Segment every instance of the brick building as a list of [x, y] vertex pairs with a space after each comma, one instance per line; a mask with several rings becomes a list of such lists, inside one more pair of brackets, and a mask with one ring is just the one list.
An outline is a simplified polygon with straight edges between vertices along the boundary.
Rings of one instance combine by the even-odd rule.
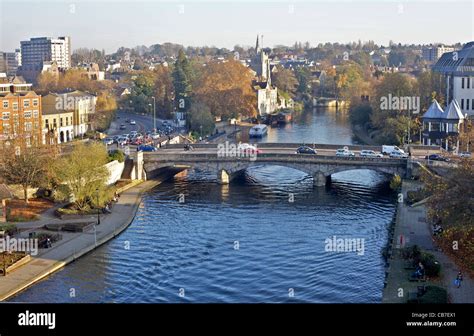
[[27, 83], [20, 77], [9, 78], [0, 78], [0, 145], [8, 145], [13, 142], [30, 146], [33, 144], [42, 144], [42, 139], [41, 96], [31, 90], [32, 84]]

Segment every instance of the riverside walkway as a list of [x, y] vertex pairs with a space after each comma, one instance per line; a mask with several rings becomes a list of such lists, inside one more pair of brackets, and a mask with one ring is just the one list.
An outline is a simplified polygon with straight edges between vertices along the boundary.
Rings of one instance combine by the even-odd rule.
[[[73, 261], [113, 238], [128, 227], [134, 219], [139, 205], [141, 201], [141, 195], [161, 182], [156, 180], [154, 181], [147, 181], [136, 185], [121, 193], [119, 200], [114, 206], [111, 214], [101, 215], [101, 224], [96, 226], [94, 230], [82, 233], [65, 233], [61, 232], [63, 239], [53, 244], [52, 248], [44, 249], [40, 249], [38, 255], [32, 257], [30, 262], [4, 277], [0, 277], [0, 301], [4, 301], [17, 293], [58, 270]], [[50, 213], [47, 213], [44, 218], [34, 222], [20, 223], [19, 227], [32, 230], [37, 229], [47, 223], [53, 223]], [[74, 220], [74, 222], [97, 222], [97, 216], [86, 216], [78, 220]], [[54, 222], [68, 222], [55, 220]]]
[[[474, 303], [474, 280], [464, 272], [462, 285], [459, 289], [453, 284], [459, 269], [453, 261], [435, 246], [432, 239], [430, 226], [426, 219], [426, 208], [423, 204], [412, 208], [404, 203], [399, 203], [398, 207], [394, 237], [393, 249], [393, 257], [389, 260], [390, 264], [388, 271], [387, 285], [384, 290], [382, 303], [406, 303], [409, 291], [416, 291], [419, 283], [408, 281], [408, 271], [404, 269], [405, 262], [399, 255], [396, 245], [400, 235], [403, 235], [407, 246], [418, 245], [421, 249], [434, 255], [437, 260], [441, 263], [441, 276], [434, 282], [426, 281], [425, 285], [431, 284], [443, 287], [447, 290], [449, 299], [451, 303]], [[403, 181], [402, 192], [406, 200], [408, 191], [418, 189], [418, 182], [412, 181]], [[403, 298], [398, 296], [398, 291], [402, 287], [404, 294]]]

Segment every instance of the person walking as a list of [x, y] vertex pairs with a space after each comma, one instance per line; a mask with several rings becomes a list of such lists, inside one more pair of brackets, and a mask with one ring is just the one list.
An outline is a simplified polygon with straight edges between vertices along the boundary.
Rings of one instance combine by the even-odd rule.
[[463, 276], [461, 271], [459, 271], [455, 280], [455, 284], [458, 289], [459, 287], [460, 289], [461, 285], [463, 279]]

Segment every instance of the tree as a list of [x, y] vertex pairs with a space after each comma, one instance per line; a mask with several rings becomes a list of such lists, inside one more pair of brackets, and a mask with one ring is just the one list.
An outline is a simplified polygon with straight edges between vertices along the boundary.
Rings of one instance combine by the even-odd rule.
[[425, 184], [425, 189], [430, 196], [428, 202], [428, 217], [434, 222], [440, 222], [444, 225], [449, 226], [454, 226], [473, 225], [472, 219], [474, 215], [474, 184], [471, 182], [474, 181], [474, 159], [466, 159], [461, 160], [456, 167], [451, 167], [449, 175], [442, 177], [429, 175], [425, 174], [422, 178]]
[[55, 174], [60, 184], [59, 193], [66, 199], [73, 196], [74, 200], [74, 204], [78, 210], [85, 210], [95, 201], [94, 198], [97, 192], [102, 193], [106, 190], [106, 183], [109, 173], [105, 165], [108, 161], [107, 153], [104, 146], [98, 143], [88, 144], [79, 143], [75, 145], [71, 153], [58, 160], [55, 166]]
[[410, 126], [412, 135], [415, 130], [416, 123], [411, 121], [413, 117], [410, 110], [402, 110], [401, 105], [397, 108], [388, 108], [381, 103], [387, 101], [394, 97], [396, 98], [405, 97], [412, 97], [415, 92], [415, 84], [417, 83], [406, 75], [400, 73], [386, 74], [382, 81], [376, 86], [374, 99], [372, 101], [372, 105], [373, 111], [371, 119], [372, 125], [382, 133], [379, 136], [379, 142], [391, 142], [397, 144], [402, 144]]
[[278, 89], [287, 93], [293, 98], [296, 92], [296, 88], [298, 87], [298, 81], [293, 71], [285, 68], [281, 66], [277, 66], [277, 70], [273, 76], [273, 82]]
[[201, 102], [197, 102], [192, 104], [189, 113], [189, 127], [191, 131], [202, 133], [203, 135], [207, 134], [211, 134], [215, 127], [214, 123], [214, 119], [208, 106]]
[[7, 146], [2, 146], [0, 153], [0, 175], [4, 181], [9, 184], [17, 184], [22, 186], [23, 190], [25, 203], [28, 204], [28, 189], [31, 187], [39, 187], [42, 180], [42, 176], [47, 172], [47, 156], [45, 153], [44, 148], [36, 146], [23, 146], [19, 147], [14, 143]]
[[223, 62], [210, 62], [203, 70], [201, 75], [196, 82], [197, 83], [193, 93], [193, 101], [198, 101], [207, 106], [214, 117], [221, 117], [225, 119], [241, 116], [248, 117], [256, 116], [256, 95], [252, 87], [253, 74], [248, 69], [238, 61], [230, 60]]
[[176, 61], [174, 65], [173, 76], [173, 81], [175, 97], [175, 105], [178, 111], [185, 111], [188, 107], [190, 94], [192, 89], [191, 84], [192, 76], [191, 71], [191, 67], [187, 58], [183, 50], [180, 50]]

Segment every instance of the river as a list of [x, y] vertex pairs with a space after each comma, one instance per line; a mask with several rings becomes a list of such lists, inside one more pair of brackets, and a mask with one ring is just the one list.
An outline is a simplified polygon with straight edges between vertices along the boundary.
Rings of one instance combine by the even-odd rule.
[[[384, 263], [380, 253], [387, 239], [387, 229], [395, 211], [395, 194], [389, 189], [386, 176], [369, 170], [346, 171], [333, 175], [331, 184], [323, 188], [314, 188], [310, 177], [299, 171], [277, 166], [262, 166], [249, 168], [245, 176], [229, 185], [219, 185], [211, 177], [201, 173], [182, 173], [152, 190], [144, 196], [135, 219], [129, 228], [118, 237], [9, 300], [13, 302], [258, 302], [373, 303], [381, 301], [384, 278]], [[350, 144], [355, 142], [345, 113], [328, 110], [304, 111], [283, 129], [272, 128], [262, 141]], [[327, 250], [327, 239], [331, 240], [340, 238], [359, 239], [362, 249], [340, 252]], [[184, 195], [184, 203], [179, 202], [180, 194]]]

